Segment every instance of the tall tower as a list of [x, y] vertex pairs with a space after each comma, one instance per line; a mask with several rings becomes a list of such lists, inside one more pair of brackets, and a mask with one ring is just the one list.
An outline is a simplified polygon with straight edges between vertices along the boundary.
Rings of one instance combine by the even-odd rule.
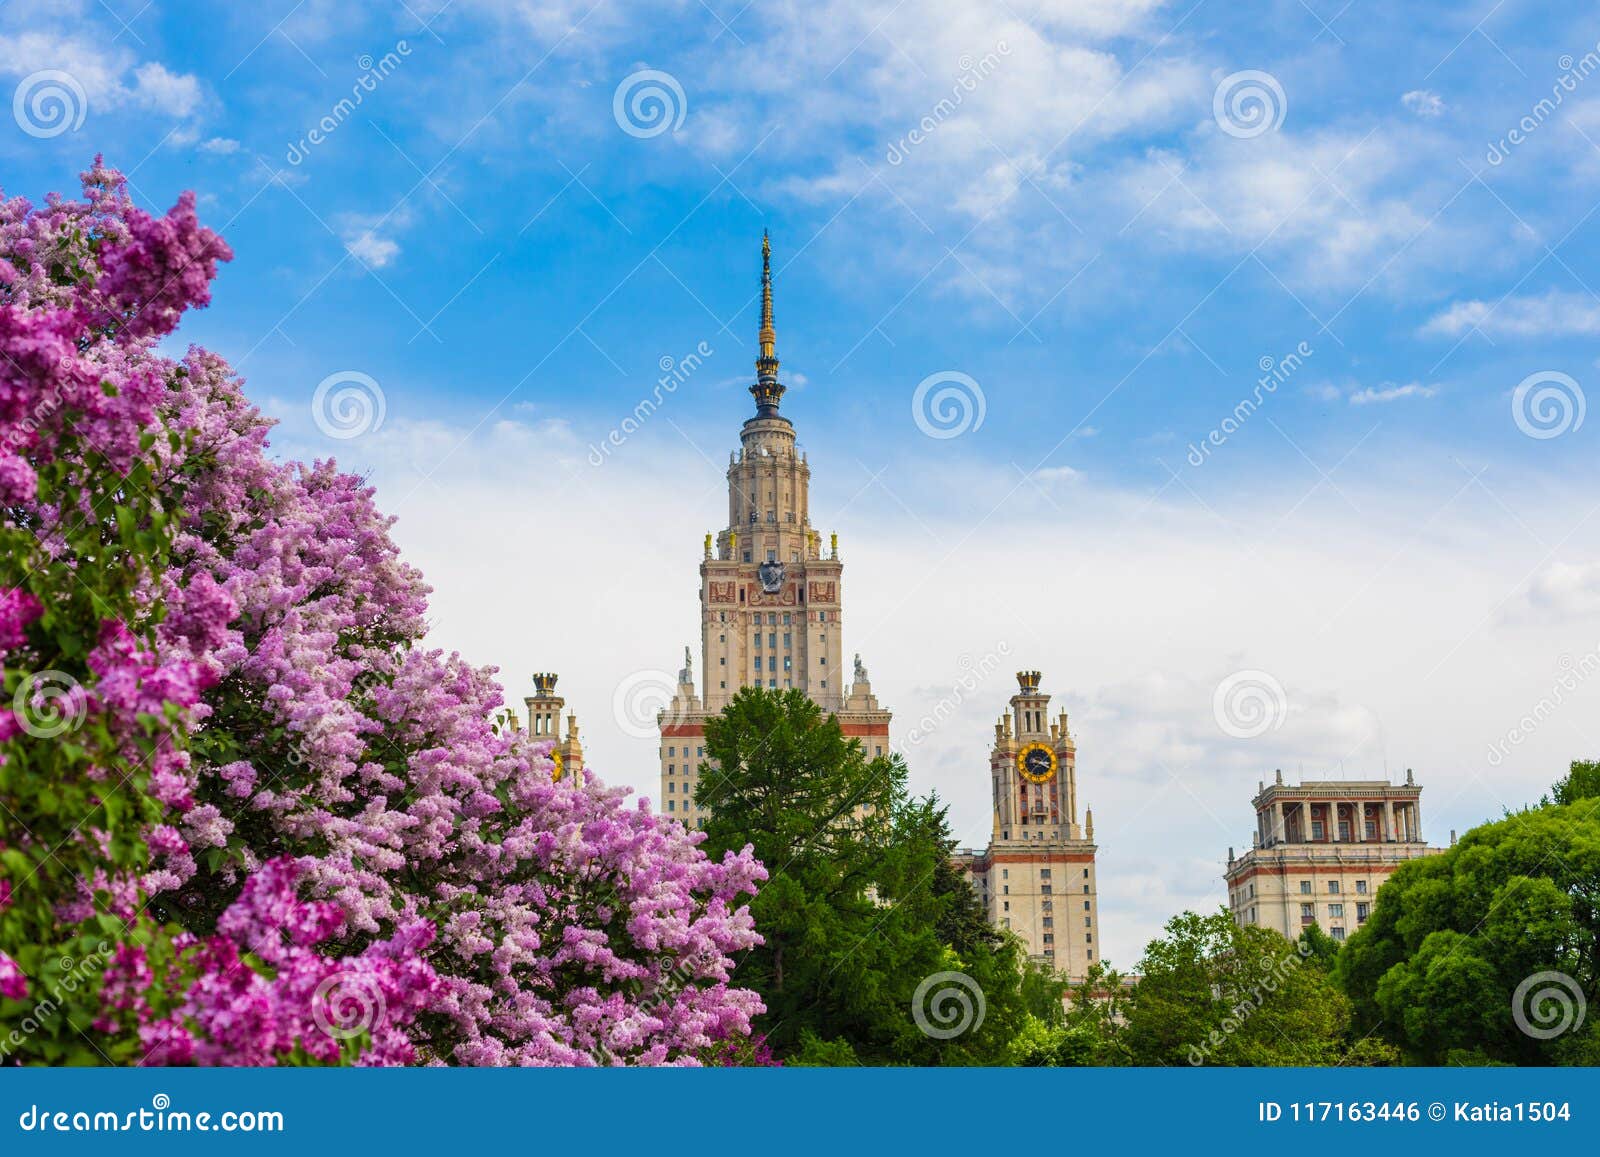
[[957, 853], [956, 864], [970, 874], [993, 922], [1020, 935], [1030, 956], [1078, 979], [1100, 958], [1094, 833], [1092, 811], [1079, 823], [1076, 783], [1076, 748], [1065, 711], [1052, 720], [1048, 711], [1050, 696], [1040, 691], [1040, 671], [1022, 671], [1017, 674], [1019, 690], [1010, 700], [1010, 712], [997, 720], [989, 765], [993, 799], [992, 836], [987, 850]]
[[844, 669], [842, 633], [842, 567], [835, 535], [825, 552], [821, 534], [812, 524], [809, 505], [810, 470], [805, 454], [798, 449], [793, 423], [779, 411], [786, 388], [780, 381], [775, 332], [770, 240], [764, 234], [762, 246], [761, 308], [755, 383], [749, 388], [757, 409], [740, 427], [740, 448], [731, 454], [728, 467], [728, 524], [704, 540], [700, 569], [703, 693], [697, 693], [688, 649], [673, 700], [661, 713], [661, 804], [667, 813], [694, 825], [706, 814], [694, 800], [706, 718], [718, 714], [743, 686], [802, 690], [823, 709], [837, 716], [845, 734], [861, 740], [869, 757], [887, 753], [890, 713], [880, 709], [858, 656], [852, 672]]

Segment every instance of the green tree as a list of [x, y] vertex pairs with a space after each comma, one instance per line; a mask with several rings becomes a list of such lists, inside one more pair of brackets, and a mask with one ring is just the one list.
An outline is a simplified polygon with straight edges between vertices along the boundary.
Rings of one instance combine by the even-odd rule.
[[904, 762], [896, 755], [872, 758], [804, 693], [746, 688], [707, 727], [698, 801], [709, 809], [706, 850], [714, 856], [751, 844], [770, 876], [750, 907], [764, 942], [739, 963], [736, 980], [759, 991], [768, 1009], [757, 1025], [778, 1057], [801, 1064], [1000, 1064], [1026, 1021], [1021, 948], [989, 925], [968, 881], [950, 862], [953, 845], [945, 810], [935, 798], [910, 798]]
[[1554, 787], [1553, 801], [1472, 829], [1449, 851], [1401, 866], [1379, 890], [1371, 920], [1350, 939], [1336, 964], [1336, 979], [1352, 1000], [1358, 1032], [1379, 1034], [1418, 1064], [1594, 1064], [1600, 1061], [1600, 1027], [1592, 1014], [1600, 993], [1600, 792], [1595, 763], [1573, 763], [1570, 775]]
[[1186, 911], [1167, 922], [1164, 935], [1150, 943], [1140, 964], [1141, 979], [1128, 1001], [1125, 1024], [1116, 1036], [1131, 1063], [1142, 1065], [1319, 1065], [1335, 1063], [1344, 1055], [1350, 1007], [1310, 948], [1304, 948], [1267, 929], [1239, 926], [1225, 909], [1208, 916]]

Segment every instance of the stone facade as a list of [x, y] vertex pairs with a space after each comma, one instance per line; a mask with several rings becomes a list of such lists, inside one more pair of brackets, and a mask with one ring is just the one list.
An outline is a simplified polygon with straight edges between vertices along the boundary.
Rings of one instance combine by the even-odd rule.
[[839, 720], [845, 735], [860, 739], [869, 758], [888, 753], [890, 712], [880, 709], [858, 655], [852, 673], [844, 670], [842, 563], [835, 534], [824, 548], [821, 532], [813, 527], [809, 503], [810, 463], [797, 446], [794, 425], [779, 412], [784, 389], [777, 378], [769, 244], [763, 239], [762, 309], [756, 384], [749, 389], [757, 404], [756, 414], [742, 424], [739, 450], [730, 454], [728, 469], [728, 525], [705, 538], [699, 571], [703, 691], [696, 688], [691, 654], [687, 647], [674, 696], [659, 714], [661, 810], [691, 827], [702, 823], [707, 812], [696, 800], [706, 719], [720, 713], [740, 688], [799, 689]]
[[1378, 888], [1400, 864], [1441, 851], [1424, 843], [1420, 818], [1420, 789], [1409, 770], [1402, 785], [1383, 781], [1305, 781], [1298, 785], [1286, 785], [1279, 771], [1273, 784], [1261, 784], [1253, 802], [1257, 821], [1252, 850], [1237, 858], [1230, 848], [1226, 876], [1230, 909], [1237, 923], [1271, 928], [1294, 940], [1313, 922], [1340, 942], [1369, 919]]
[[1018, 672], [1019, 692], [1010, 699], [1010, 712], [998, 719], [989, 763], [994, 815], [991, 840], [986, 850], [961, 850], [955, 863], [968, 874], [993, 923], [1022, 937], [1030, 956], [1078, 980], [1100, 959], [1097, 900], [1096, 857], [1092, 811], [1086, 810], [1080, 827], [1076, 778], [1076, 748], [1065, 711], [1052, 720], [1048, 711], [1050, 696], [1041, 692], [1039, 671]]

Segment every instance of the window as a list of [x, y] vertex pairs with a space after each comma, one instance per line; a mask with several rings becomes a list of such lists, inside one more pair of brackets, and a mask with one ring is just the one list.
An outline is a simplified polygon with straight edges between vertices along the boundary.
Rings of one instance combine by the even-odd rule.
[[754, 638], [754, 646], [756, 649], [760, 649], [762, 645], [762, 637], [761, 633], [757, 632]]
[[782, 618], [783, 625], [787, 626], [791, 625], [791, 614], [787, 612], [784, 612]]
[[1359, 923], [1364, 922], [1368, 919], [1370, 912], [1370, 904], [1364, 902], [1356, 904], [1356, 916]]
[[1330, 929], [1330, 934], [1333, 939], [1341, 942], [1345, 940], [1345, 928], [1336, 926]]
[[1340, 903], [1334, 903], [1328, 905], [1328, 912], [1330, 919], [1338, 918], [1342, 920], [1344, 913], [1344, 905]]
[[1002, 879], [1009, 879], [1009, 869], [1002, 869]]
[[1304, 903], [1300, 905], [1302, 920], [1309, 920], [1313, 918], [1314, 912], [1313, 905]]
[[1339, 894], [1340, 890], [1340, 882], [1337, 880], [1329, 880], [1327, 886], [1328, 894]]
[[1300, 894], [1310, 894], [1312, 890], [1310, 881], [1306, 880], [1302, 880], [1300, 883]]
[[1043, 879], [1049, 879], [1051, 876], [1051, 870], [1048, 868], [1044, 868], [1040, 870], [1040, 877]]
[[676, 810], [676, 802], [673, 800], [668, 800], [667, 803], [667, 808], [670, 813]]
[[1049, 883], [1043, 883], [1041, 886], [1041, 892], [1045, 894], [1050, 894], [1052, 890], [1052, 885]]
[[777, 645], [776, 638], [776, 633], [768, 633], [768, 647], [775, 649]]
[[1084, 916], [1084, 925], [1086, 928], [1092, 926], [1092, 918], [1089, 916]]
[[1085, 894], [1089, 893], [1090, 887], [1087, 883], [1083, 885], [1082, 889]]
[[1049, 928], [1053, 927], [1053, 919], [1049, 917], [1044, 917], [1042, 923], [1044, 928]]
[[1087, 912], [1090, 908], [1090, 901], [1086, 900], [1083, 903], [1083, 909]]
[[1358, 894], [1366, 894], [1368, 889], [1368, 885], [1366, 880], [1359, 880], [1355, 882], [1355, 889]]
[[1051, 912], [1053, 909], [1053, 900], [1049, 899], [1042, 900], [1042, 909], [1046, 912]]
[[1009, 895], [1009, 885], [1003, 885], [1002, 892], [1003, 895]]
[[1009, 912], [1009, 901], [1003, 901], [1003, 911]]
[[668, 793], [674, 793], [676, 790], [676, 785], [674, 781], [669, 781], [667, 787]]
[[1312, 831], [1312, 840], [1322, 840], [1324, 837], [1324, 826], [1321, 820], [1313, 820], [1311, 825]]

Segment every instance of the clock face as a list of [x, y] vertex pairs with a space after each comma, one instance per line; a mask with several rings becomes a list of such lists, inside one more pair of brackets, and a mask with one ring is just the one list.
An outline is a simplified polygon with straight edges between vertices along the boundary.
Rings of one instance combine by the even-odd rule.
[[550, 753], [553, 767], [552, 772], [552, 778], [553, 782], [560, 782], [564, 773], [564, 761], [560, 752], [553, 749]]
[[1054, 751], [1043, 743], [1033, 743], [1022, 748], [1018, 753], [1016, 760], [1018, 770], [1024, 779], [1036, 784], [1043, 784], [1055, 777], [1058, 767], [1058, 760]]

